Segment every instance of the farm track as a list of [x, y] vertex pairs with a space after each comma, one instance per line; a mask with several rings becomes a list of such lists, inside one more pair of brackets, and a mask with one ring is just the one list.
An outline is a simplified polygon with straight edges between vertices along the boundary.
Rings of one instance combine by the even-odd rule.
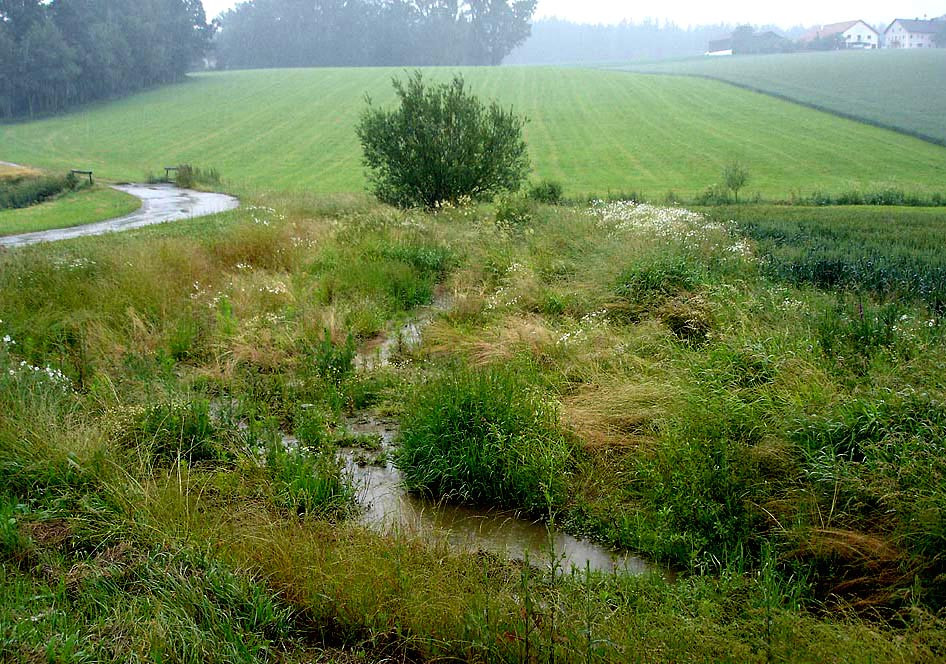
[[0, 237], [0, 247], [15, 248], [39, 243], [59, 241], [128, 230], [173, 221], [192, 218], [232, 210], [239, 206], [239, 199], [223, 194], [180, 189], [172, 185], [117, 185], [112, 188], [139, 198], [143, 203], [136, 212], [109, 220], [65, 228], [19, 234]]

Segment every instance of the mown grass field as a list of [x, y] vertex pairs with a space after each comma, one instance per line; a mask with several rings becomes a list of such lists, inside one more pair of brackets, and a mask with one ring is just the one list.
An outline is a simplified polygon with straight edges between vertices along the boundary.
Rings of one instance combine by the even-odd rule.
[[724, 58], [711, 58], [627, 67], [632, 70], [664, 74], [681, 74], [710, 77], [780, 96], [837, 113], [946, 143], [946, 49], [927, 50], [888, 50], [857, 52], [808, 53]]
[[[534, 68], [467, 69], [464, 73], [476, 92], [512, 105], [531, 120], [525, 132], [537, 177], [561, 180], [572, 195], [641, 190], [649, 198], [663, 197], [670, 189], [688, 199], [718, 181], [724, 164], [738, 159], [748, 166], [752, 178], [743, 195], [785, 199], [793, 192], [865, 190], [892, 187], [925, 192], [942, 190], [946, 174], [946, 148], [710, 81], [574, 69]], [[390, 78], [404, 73], [393, 69], [321, 69], [217, 73], [195, 76], [188, 82], [72, 114], [29, 123], [0, 126], [4, 159], [60, 170], [73, 167], [93, 168], [100, 177], [131, 181], [169, 165], [185, 162], [218, 169], [236, 191], [269, 190], [356, 192], [365, 189], [360, 151], [353, 129], [367, 92], [378, 104], [392, 101]], [[446, 78], [453, 70], [430, 70], [430, 76]]]
[[124, 215], [134, 211], [140, 207], [140, 200], [125, 193], [106, 187], [97, 187], [92, 189], [85, 189], [65, 195], [38, 205], [20, 209], [0, 210], [0, 235], [8, 235], [81, 225]]

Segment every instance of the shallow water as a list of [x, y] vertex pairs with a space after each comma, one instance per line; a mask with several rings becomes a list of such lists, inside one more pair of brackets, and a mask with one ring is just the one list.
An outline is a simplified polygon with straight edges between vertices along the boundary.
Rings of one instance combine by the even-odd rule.
[[182, 189], [169, 184], [139, 185], [129, 184], [112, 187], [139, 198], [143, 203], [136, 212], [121, 217], [85, 225], [0, 237], [0, 246], [10, 248], [45, 242], [50, 242], [128, 230], [156, 224], [203, 216], [235, 209], [241, 204], [237, 198], [223, 194]]
[[[442, 503], [408, 494], [402, 486], [400, 473], [390, 460], [398, 425], [394, 422], [366, 416], [348, 421], [349, 429], [354, 433], [379, 437], [381, 452], [369, 453], [355, 449], [343, 449], [341, 454], [365, 508], [360, 522], [377, 532], [405, 534], [434, 542], [445, 543], [455, 550], [471, 552], [484, 551], [543, 566], [555, 566], [564, 571], [591, 569], [598, 572], [640, 574], [662, 571], [643, 559], [631, 554], [614, 552], [600, 545], [548, 529], [546, 524], [525, 519], [512, 512], [473, 508]], [[371, 457], [380, 457], [380, 462], [373, 465]]]

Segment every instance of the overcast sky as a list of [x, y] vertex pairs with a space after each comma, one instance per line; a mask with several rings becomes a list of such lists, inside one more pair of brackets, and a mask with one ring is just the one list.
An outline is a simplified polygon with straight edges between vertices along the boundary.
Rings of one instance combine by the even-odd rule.
[[[807, 0], [793, 0], [789, 2], [759, 2], [755, 0], [721, 0], [714, 2], [691, 0], [539, 0], [536, 18], [556, 16], [577, 22], [594, 23], [615, 23], [624, 20], [640, 22], [648, 18], [672, 21], [681, 25], [693, 25], [723, 23], [775, 24], [784, 27], [832, 23], [846, 20], [861, 19], [873, 23], [885, 23], [895, 18], [912, 18], [933, 17], [946, 14], [946, 0]], [[209, 18], [214, 16], [235, 4], [237, 0], [203, 0]]]

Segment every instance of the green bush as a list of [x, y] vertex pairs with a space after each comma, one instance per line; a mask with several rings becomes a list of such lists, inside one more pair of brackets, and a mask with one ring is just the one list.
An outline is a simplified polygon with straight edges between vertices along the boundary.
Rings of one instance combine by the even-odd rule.
[[418, 70], [404, 83], [397, 79], [392, 82], [401, 106], [396, 111], [372, 107], [370, 97], [356, 129], [364, 154], [364, 159], [375, 195], [383, 202], [402, 207], [424, 206], [431, 209], [444, 202], [457, 203], [463, 198], [490, 200], [499, 192], [517, 190], [530, 168], [522, 133], [524, 119], [492, 102], [488, 107], [468, 92], [462, 76], [456, 75], [450, 84], [428, 85]]
[[15, 178], [7, 180], [0, 180], [0, 209], [23, 208], [40, 203], [64, 192], [78, 190], [82, 185], [74, 173], [70, 173], [62, 177], [52, 176], [28, 177]]
[[566, 477], [572, 455], [572, 446], [559, 427], [556, 408], [509, 369], [470, 370], [464, 368], [444, 375], [419, 387], [413, 400], [405, 410], [400, 451], [397, 462], [409, 490], [458, 502], [520, 508], [536, 514], [546, 515], [564, 502]]
[[557, 205], [562, 203], [564, 194], [564, 189], [561, 183], [551, 180], [544, 180], [531, 186], [527, 194], [528, 198], [536, 202], [552, 205]]
[[197, 185], [219, 185], [221, 177], [218, 171], [215, 168], [205, 169], [187, 164], [183, 164], [178, 167], [175, 183], [180, 187], [187, 188], [191, 188]]

